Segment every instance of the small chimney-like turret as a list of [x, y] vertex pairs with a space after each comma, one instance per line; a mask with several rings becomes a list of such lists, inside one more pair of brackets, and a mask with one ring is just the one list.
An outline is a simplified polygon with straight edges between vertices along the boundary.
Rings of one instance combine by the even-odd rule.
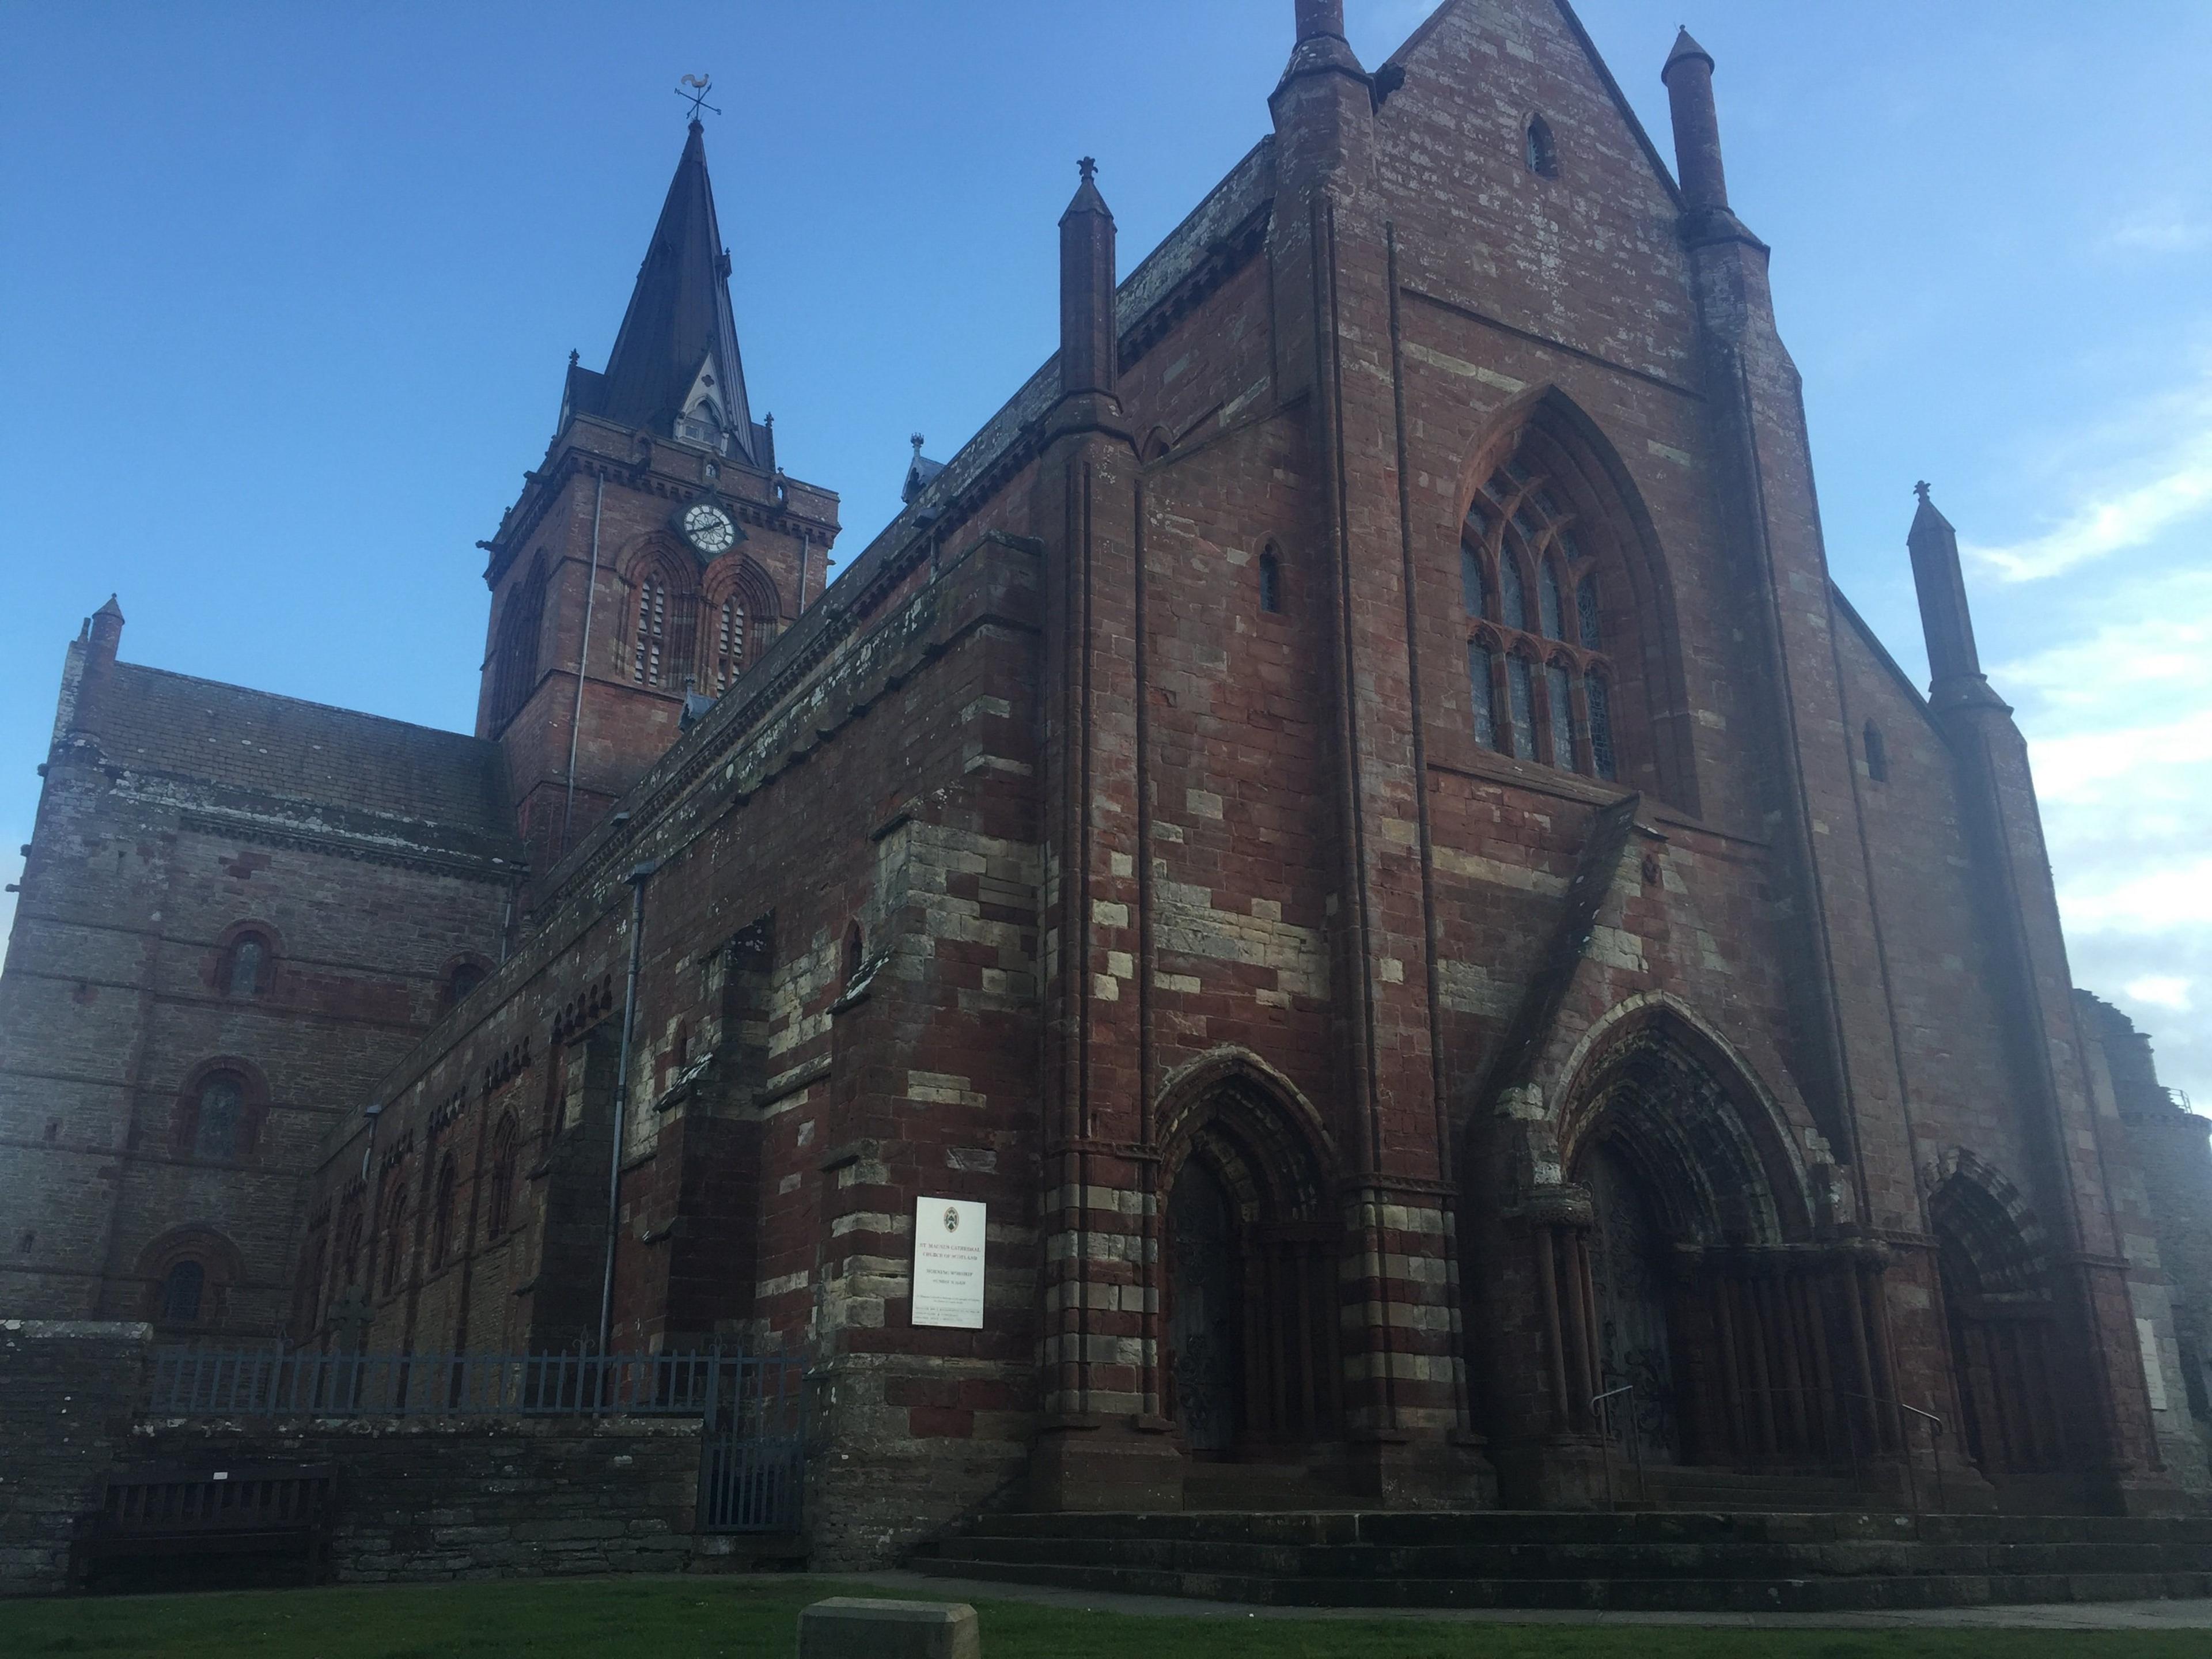
[[115, 595], [111, 594], [110, 598], [90, 618], [87, 640], [87, 670], [104, 670], [112, 665], [116, 659], [125, 619]]
[[1294, 9], [1297, 40], [1300, 41], [1324, 36], [1343, 39], [1345, 34], [1342, 0], [1295, 0]]
[[1915, 484], [1918, 504], [1907, 541], [1922, 617], [1930, 672], [1930, 701], [1938, 705], [1999, 701], [1980, 669], [1954, 527], [1932, 503], [1927, 482]]
[[1115, 315], [1115, 229], [1113, 216], [1094, 184], [1096, 161], [1086, 156], [1079, 161], [1080, 185], [1060, 221], [1060, 387], [1062, 397], [1096, 392], [1111, 396], [1115, 386], [1117, 345]]
[[1682, 28], [1662, 69], [1662, 78], [1668, 91], [1679, 175], [1685, 211], [1691, 213], [1728, 209], [1728, 198], [1712, 85], [1713, 58]]

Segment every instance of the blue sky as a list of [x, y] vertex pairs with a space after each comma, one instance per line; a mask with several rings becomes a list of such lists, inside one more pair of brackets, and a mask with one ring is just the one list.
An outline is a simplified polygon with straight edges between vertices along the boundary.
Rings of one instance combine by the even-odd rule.
[[[842, 491], [848, 553], [890, 516], [913, 429], [949, 454], [1048, 352], [1055, 330], [1054, 228], [1079, 153], [1097, 155], [1127, 270], [1267, 127], [1266, 96], [1287, 53], [1291, 0], [1144, 5], [393, 3], [10, 6], [0, 19], [0, 845], [27, 840], [63, 647], [87, 612], [118, 591], [129, 659], [439, 726], [471, 720], [485, 609], [477, 550], [548, 438], [567, 350], [603, 362], [683, 134], [676, 77], [709, 69], [724, 112], [708, 134], [754, 408], [777, 415], [780, 459], [793, 473]], [[2212, 9], [2193, 0], [1777, 5], [1767, 0], [1587, 0], [1581, 15], [1664, 153], [1670, 150], [1658, 68], [1680, 21], [1712, 50], [1735, 204], [1771, 244], [1780, 325], [1803, 372], [1828, 543], [1837, 576], [1913, 674], [1923, 672], [1903, 537], [1921, 476], [1963, 533], [1984, 662], [2030, 736], [2078, 981], [2119, 1000], [2154, 1036], [2166, 1078], [2212, 1103]], [[1353, 45], [1375, 64], [1426, 15], [1412, 0], [1350, 0]]]

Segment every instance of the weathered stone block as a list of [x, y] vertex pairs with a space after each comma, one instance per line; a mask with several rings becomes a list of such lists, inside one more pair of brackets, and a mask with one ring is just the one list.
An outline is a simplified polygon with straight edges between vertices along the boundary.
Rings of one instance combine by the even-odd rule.
[[837, 1597], [813, 1604], [801, 1612], [799, 1631], [799, 1659], [980, 1659], [980, 1640], [976, 1612], [968, 1604], [865, 1598]]

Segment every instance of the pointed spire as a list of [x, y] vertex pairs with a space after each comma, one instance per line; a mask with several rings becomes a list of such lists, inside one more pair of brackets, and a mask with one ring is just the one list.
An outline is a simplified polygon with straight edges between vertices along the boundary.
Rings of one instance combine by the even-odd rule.
[[1728, 198], [1712, 85], [1714, 59], [1683, 27], [1680, 31], [1661, 74], [1669, 95], [1678, 173], [1686, 213], [1728, 209]]
[[1980, 670], [1955, 530], [1930, 499], [1929, 484], [1923, 481], [1915, 484], [1917, 506], [1907, 542], [1919, 604], [1930, 672], [1930, 699], [1938, 705], [1998, 701]]
[[720, 428], [729, 452], [757, 465], [760, 447], [749, 406], [727, 283], [731, 264], [721, 241], [704, 150], [702, 125], [695, 117], [601, 381], [593, 411], [614, 422], [695, 441]]
[[1115, 324], [1115, 228], [1113, 217], [1095, 184], [1096, 161], [1086, 155], [1078, 162], [1080, 179], [1077, 191], [1060, 219], [1060, 389], [1063, 396], [1091, 392], [1112, 393], [1116, 378], [1117, 343]]

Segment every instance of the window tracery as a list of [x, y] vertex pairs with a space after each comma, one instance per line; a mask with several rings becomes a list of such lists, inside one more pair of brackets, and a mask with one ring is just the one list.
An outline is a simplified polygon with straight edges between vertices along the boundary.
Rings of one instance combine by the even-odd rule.
[[[1601, 652], [1601, 614], [1595, 563], [1570, 528], [1574, 514], [1553, 495], [1546, 481], [1516, 461], [1509, 461], [1487, 481], [1464, 519], [1460, 551], [1462, 600], [1468, 621], [1471, 727], [1478, 744], [1511, 756], [1613, 781], [1619, 773], [1613, 728], [1611, 665]], [[1528, 589], [1534, 585], [1533, 617]]]

